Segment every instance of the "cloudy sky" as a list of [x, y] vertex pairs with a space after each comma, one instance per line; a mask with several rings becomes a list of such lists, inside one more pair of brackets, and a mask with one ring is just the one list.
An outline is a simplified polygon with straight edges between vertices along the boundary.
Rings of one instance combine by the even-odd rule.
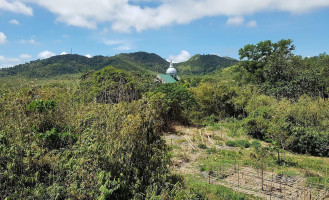
[[268, 39], [275, 41], [282, 39], [292, 39], [296, 47], [296, 54], [304, 56], [314, 56], [324, 52], [329, 53], [329, 0], [0, 0], [0, 67], [5, 67], [34, 60], [71, 52], [89, 57], [96, 55], [110, 56], [121, 53], [141, 51], [156, 53], [164, 58], [178, 62], [183, 61], [195, 54], [213, 54], [238, 58], [238, 50], [246, 44], [255, 43]]

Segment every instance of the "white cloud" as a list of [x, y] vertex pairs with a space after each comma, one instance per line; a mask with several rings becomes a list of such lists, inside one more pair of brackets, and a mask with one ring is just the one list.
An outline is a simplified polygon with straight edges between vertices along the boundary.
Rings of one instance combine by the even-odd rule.
[[40, 44], [33, 39], [29, 39], [31, 40], [20, 40], [20, 43], [23, 44], [30, 44], [35, 45]]
[[22, 54], [18, 57], [21, 59], [28, 59], [32, 58], [32, 56], [28, 54]]
[[254, 20], [252, 20], [248, 22], [247, 25], [249, 27], [257, 27], [257, 22]]
[[68, 53], [64, 51], [59, 55], [67, 55]]
[[105, 40], [104, 43], [109, 46], [116, 46], [113, 49], [116, 51], [128, 51], [132, 49], [133, 48], [131, 43], [130, 41], [118, 40]]
[[132, 49], [132, 47], [128, 44], [126, 45], [121, 45], [115, 48], [114, 49], [114, 50], [119, 51], [128, 51]]
[[18, 58], [13, 58], [7, 57], [0, 55], [0, 68], [10, 67], [18, 64], [21, 63], [20, 59]]
[[7, 57], [0, 55], [0, 68], [11, 67], [28, 61], [33, 57], [28, 54], [21, 54], [20, 56], [16, 58], [14, 57]]
[[0, 45], [5, 44], [7, 41], [7, 36], [2, 32], [0, 32]]
[[233, 25], [235, 26], [243, 24], [245, 19], [242, 17], [238, 16], [236, 17], [232, 17], [228, 18], [227, 22], [225, 23], [228, 25]]
[[23, 14], [31, 16], [33, 15], [33, 11], [31, 7], [26, 6], [25, 4], [18, 0], [14, 1], [9, 0], [0, 0], [0, 10], [11, 11], [11, 12]]
[[13, 19], [9, 21], [10, 24], [19, 25], [20, 23], [18, 20], [14, 19]]
[[103, 42], [105, 43], [105, 44], [110, 46], [122, 44], [127, 42], [124, 41], [116, 40], [107, 40]]
[[86, 54], [85, 57], [89, 58], [93, 58], [92, 57], [90, 54]]
[[168, 61], [170, 62], [171, 60], [173, 63], [177, 63], [187, 61], [190, 57], [191, 59], [191, 56], [189, 52], [185, 50], [183, 50], [179, 53], [181, 54], [175, 55], [177, 56], [171, 55], [169, 56], [167, 60]]
[[38, 54], [38, 58], [43, 59], [45, 59], [56, 55], [56, 54], [47, 50], [46, 50], [44, 51], [43, 51]]
[[329, 6], [329, 0], [248, 0], [156, 0], [156, 4], [151, 7], [145, 6], [140, 6], [141, 2], [152, 2], [149, 0], [113, 0], [109, 1], [99, 0], [93, 0], [92, 4], [89, 0], [18, 0], [14, 1], [0, 0], [0, 9], [9, 10], [15, 12], [32, 15], [32, 8], [25, 5], [34, 3], [48, 10], [57, 16], [56, 21], [65, 23], [69, 25], [83, 27], [92, 29], [96, 28], [100, 24], [105, 25], [110, 24], [112, 30], [119, 32], [130, 32], [131, 30], [142, 31], [148, 29], [154, 29], [175, 24], [187, 24], [194, 20], [211, 16], [222, 16], [231, 17], [227, 24], [238, 24], [236, 16], [242, 17], [260, 12], [282, 11], [293, 13], [302, 13]]

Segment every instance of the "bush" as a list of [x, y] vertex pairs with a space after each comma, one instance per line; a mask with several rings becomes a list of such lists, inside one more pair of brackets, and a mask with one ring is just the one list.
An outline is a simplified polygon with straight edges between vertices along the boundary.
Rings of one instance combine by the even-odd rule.
[[226, 145], [229, 146], [234, 147], [249, 148], [251, 144], [250, 143], [249, 141], [245, 140], [237, 140], [233, 141], [230, 140], [226, 141]]
[[77, 134], [75, 134], [67, 132], [61, 132], [63, 133], [58, 132], [54, 127], [52, 130], [48, 131], [45, 132], [47, 133], [39, 133], [39, 139], [41, 139], [42, 143], [42, 145], [51, 149], [57, 148], [61, 148], [66, 146], [70, 144], [74, 144], [77, 140], [78, 139]]
[[294, 135], [295, 139], [291, 145], [292, 150], [296, 152], [304, 154], [308, 154], [318, 156], [328, 156], [329, 154], [329, 148], [328, 150], [329, 142], [329, 134], [324, 132], [319, 132], [315, 130], [304, 128], [296, 128], [294, 131]]
[[261, 143], [257, 140], [253, 140], [251, 144], [251, 147], [253, 147], [257, 150], [261, 147]]
[[[167, 106], [166, 112], [161, 113], [163, 118], [164, 117], [169, 121], [175, 121], [173, 120], [179, 121], [185, 123], [187, 122], [191, 114], [190, 112], [194, 109], [192, 109], [196, 104], [194, 97], [184, 86], [180, 85], [177, 83], [173, 83], [169, 84], [162, 84], [147, 95], [151, 97], [155, 95], [164, 94], [164, 96], [162, 100], [164, 105], [165, 103]], [[195, 115], [193, 118], [196, 117]]]
[[207, 149], [207, 146], [204, 144], [198, 144], [198, 147], [202, 149]]
[[37, 101], [33, 101], [27, 106], [27, 110], [30, 111], [36, 111], [40, 112], [40, 113], [45, 111], [47, 110], [51, 110], [55, 108], [57, 104], [57, 102], [52, 100], [45, 100], [47, 101], [41, 100], [35, 100]]
[[141, 96], [140, 91], [136, 82], [135, 77], [131, 73], [109, 66], [93, 73], [92, 72], [88, 72], [81, 77], [80, 87], [83, 92], [87, 92], [86, 97], [87, 100], [91, 100], [96, 99], [96, 102], [100, 103], [115, 104], [121, 102], [130, 102], [139, 99]]

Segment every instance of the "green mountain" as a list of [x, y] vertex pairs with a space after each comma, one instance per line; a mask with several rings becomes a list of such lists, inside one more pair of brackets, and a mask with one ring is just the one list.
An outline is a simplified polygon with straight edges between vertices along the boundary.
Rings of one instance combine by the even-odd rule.
[[[111, 57], [99, 56], [95, 56], [91, 58], [88, 58], [84, 56], [74, 54], [60, 55], [45, 59], [32, 61], [28, 63], [18, 65], [10, 68], [0, 69], [0, 76], [6, 76], [19, 75], [34, 78], [48, 77], [69, 74], [74, 74], [84, 72], [90, 70], [98, 70], [108, 66], [112, 66], [118, 69], [122, 69], [128, 71], [135, 71], [152, 74], [157, 73], [164, 73], [170, 64], [167, 61], [156, 54], [143, 52], [136, 52], [134, 53], [123, 53]], [[230, 66], [236, 63], [236, 60], [229, 58], [225, 58], [213, 55], [196, 55], [186, 62], [176, 64], [175, 67], [177, 68], [180, 75], [197, 74], [205, 74], [224, 67]]]
[[136, 71], [150, 73], [154, 73], [160, 71], [165, 71], [168, 66], [168, 62], [159, 56], [153, 53], [139, 52], [134, 53], [124, 53], [116, 55], [111, 57], [97, 56], [90, 58], [83, 56], [74, 54], [60, 55], [52, 57], [47, 59], [39, 60], [32, 61], [28, 63], [22, 64], [9, 68], [1, 69], [0, 72], [0, 76], [16, 75], [20, 75], [28, 77], [44, 77], [61, 75], [68, 74], [74, 74], [82, 72], [89, 70], [98, 70], [103, 68], [107, 66], [112, 66], [116, 68], [121, 69], [128, 71]]
[[232, 58], [228, 57], [222, 57], [215, 55], [203, 55], [197, 54], [192, 57], [187, 61], [180, 63], [176, 64], [175, 66], [180, 74], [189, 75], [206, 74], [214, 71], [220, 69], [236, 64], [238, 61]]

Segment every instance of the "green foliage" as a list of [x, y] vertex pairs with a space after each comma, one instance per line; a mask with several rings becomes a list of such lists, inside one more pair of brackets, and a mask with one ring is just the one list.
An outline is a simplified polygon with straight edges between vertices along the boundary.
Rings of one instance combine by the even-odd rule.
[[237, 88], [227, 83], [220, 82], [214, 83], [214, 79], [213, 81], [205, 82], [201, 83], [198, 87], [194, 88], [191, 90], [193, 93], [203, 116], [210, 116], [214, 115], [215, 119], [210, 119], [214, 122], [218, 121], [221, 118], [229, 117], [230, 116], [239, 115], [240, 110], [236, 110], [233, 101], [234, 97], [236, 97], [237, 93]]
[[261, 106], [256, 109], [250, 113], [248, 117], [243, 120], [243, 124], [242, 125], [248, 134], [251, 135], [256, 138], [263, 139], [265, 138], [268, 130], [269, 124], [271, 121], [272, 116], [272, 112], [271, 107], [267, 106]]
[[57, 104], [57, 102], [52, 100], [45, 100], [47, 101], [41, 100], [35, 100], [37, 101], [33, 101], [27, 106], [27, 110], [30, 111], [36, 111], [40, 112], [40, 113], [45, 111], [47, 110], [51, 110], [55, 108]]
[[207, 151], [208, 154], [213, 154], [217, 153], [217, 149], [215, 148], [211, 148], [207, 149]]
[[190, 197], [189, 199], [197, 200], [204, 199], [208, 199], [213, 200], [211, 199], [232, 200], [241, 200], [254, 199], [252, 196], [246, 195], [242, 193], [238, 193], [229, 188], [225, 187], [225, 186], [213, 184], [209, 184], [206, 182], [200, 181], [198, 177], [194, 176], [189, 176], [187, 182], [187, 186], [192, 189], [189, 190]]
[[[269, 40], [260, 42], [256, 45], [249, 44], [239, 50], [240, 59], [246, 58], [247, 60], [241, 62], [241, 66], [245, 69], [247, 73], [246, 75], [246, 79], [254, 83], [263, 83], [266, 79], [266, 75], [264, 69], [268, 63], [272, 59], [276, 60], [281, 58], [285, 59], [292, 55], [291, 53], [294, 49], [294, 45], [291, 44], [293, 40], [281, 40], [277, 43], [273, 43]], [[276, 74], [273, 76], [277, 76]], [[267, 74], [271, 75], [270, 73]]]
[[180, 74], [189, 75], [196, 75], [205, 74], [236, 64], [238, 61], [234, 59], [226, 57], [220, 57], [216, 55], [203, 55], [197, 54], [192, 57], [187, 61], [180, 63], [176, 64], [175, 66]]
[[314, 155], [319, 156], [328, 156], [329, 154], [328, 143], [329, 145], [329, 136], [328, 132], [318, 132], [318, 131], [311, 128], [297, 127], [293, 129], [292, 137], [294, 137], [295, 138], [290, 146], [290, 147], [293, 151], [298, 153]]
[[231, 140], [227, 140], [226, 143], [227, 146], [235, 147], [248, 148], [249, 148], [251, 144], [250, 143], [249, 141], [245, 140], [237, 140], [233, 141]]
[[299, 56], [295, 56], [292, 52], [295, 48], [291, 40], [281, 40], [276, 43], [273, 43], [269, 40], [260, 42], [256, 45], [249, 44], [239, 50], [240, 59], [247, 59], [240, 62], [241, 72], [242, 81], [259, 85], [265, 94], [274, 96], [277, 98], [285, 98], [296, 99], [305, 94], [312, 96], [328, 97], [328, 94], [325, 88], [328, 88], [328, 81], [326, 81], [327, 77], [324, 77], [328, 56], [324, 54], [317, 57], [304, 59]]
[[242, 58], [247, 58], [237, 66], [227, 68], [220, 73], [213, 76], [206, 76], [193, 87], [189, 89], [194, 95], [198, 105], [197, 109], [192, 111], [190, 116], [192, 121], [198, 124], [207, 124], [212, 126], [221, 120], [225, 119], [225, 127], [231, 132], [231, 136], [238, 136], [246, 133], [256, 138], [264, 140], [274, 144], [280, 154], [280, 149], [291, 150], [295, 152], [320, 156], [328, 156], [328, 150], [324, 147], [329, 146], [327, 126], [329, 116], [326, 108], [328, 104], [326, 89], [329, 85], [323, 85], [329, 83], [323, 75], [326, 71], [325, 67], [328, 63], [328, 57], [325, 53], [317, 57], [303, 59], [292, 54], [294, 47], [290, 40], [282, 40], [277, 43], [273, 43], [269, 41], [261, 42], [257, 45], [248, 45], [240, 51]]
[[156, 88], [147, 95], [152, 98], [153, 98], [157, 96], [161, 96], [162, 106], [160, 106], [160, 110], [163, 117], [168, 121], [175, 120], [180, 121], [185, 123], [189, 123], [188, 122], [187, 120], [191, 110], [193, 110], [194, 106], [196, 106], [196, 103], [193, 95], [183, 86], [178, 83], [172, 83], [170, 84], [163, 84]]
[[140, 98], [140, 93], [137, 87], [136, 81], [133, 76], [129, 73], [125, 71], [113, 68], [114, 67], [107, 67], [94, 73], [90, 72], [87, 73], [81, 77], [82, 80], [80, 84], [82, 89], [84, 89], [88, 94], [87, 99], [95, 98], [97, 103], [107, 103], [114, 104], [118, 103], [122, 101], [129, 102], [133, 100], [136, 100]]
[[[227, 141], [225, 145], [246, 148], [253, 146], [256, 152], [246, 156], [253, 158], [243, 161], [247, 165], [260, 166], [261, 161], [266, 162], [267, 167], [274, 167], [277, 163], [302, 167], [307, 169], [324, 168], [327, 163], [315, 158], [299, 161], [289, 156], [282, 163], [279, 154], [288, 150], [298, 153], [329, 157], [329, 137], [328, 126], [329, 122], [328, 101], [329, 87], [328, 74], [329, 55], [324, 54], [310, 58], [302, 58], [291, 54], [294, 47], [290, 40], [283, 40], [276, 43], [267, 41], [254, 45], [248, 45], [239, 52], [243, 60], [241, 64], [218, 71], [212, 75], [192, 77], [174, 84], [157, 85], [153, 83], [154, 76], [149, 73], [131, 73], [120, 69], [133, 71], [154, 70], [154, 63], [168, 64], [155, 56], [141, 52], [133, 54], [121, 54], [112, 58], [97, 56], [92, 59], [72, 55], [42, 60], [0, 71], [9, 74], [17, 74], [20, 69], [22, 75], [38, 77], [40, 76], [80, 72], [89, 69], [100, 71], [87, 71], [79, 81], [73, 76], [59, 77], [51, 81], [47, 79], [31, 81], [22, 77], [0, 79], [0, 161], [0, 196], [9, 199], [175, 199], [246, 199], [250, 197], [238, 194], [228, 189], [189, 180], [185, 181], [177, 177], [173, 177], [169, 172], [170, 156], [167, 147], [161, 137], [161, 132], [171, 122], [203, 124], [211, 125], [213, 129], [229, 129], [231, 136], [239, 136], [245, 134], [270, 142], [267, 147], [262, 147], [259, 141], [255, 140], [250, 144], [247, 140]], [[198, 144], [199, 148], [206, 149], [207, 155], [200, 166], [204, 172], [223, 165], [222, 161], [233, 166], [232, 157], [240, 158], [245, 156], [242, 150], [238, 152], [209, 148], [204, 144]], [[189, 159], [189, 154], [177, 154], [184, 159]], [[118, 68], [104, 67], [111, 63]], [[207, 73], [202, 64], [200, 69], [202, 73]], [[197, 64], [202, 56], [193, 58]], [[221, 162], [214, 160], [213, 156], [220, 157]], [[82, 62], [94, 67], [83, 67]], [[155, 67], [162, 71], [162, 64]], [[314, 182], [313, 175], [308, 179]]]
[[131, 75], [124, 71], [116, 69], [112, 67], [107, 67], [103, 69], [94, 73], [93, 78], [93, 88], [92, 93], [94, 93], [96, 97], [96, 101], [100, 103], [117, 103], [122, 101], [129, 102], [138, 98], [139, 94], [137, 90], [133, 79]]
[[66, 132], [60, 133], [54, 128], [49, 131], [46, 131], [46, 133], [39, 133], [38, 137], [42, 142], [42, 146], [52, 149], [57, 148], [62, 148], [70, 144], [72, 145], [73, 144], [77, 141], [78, 137], [78, 135], [76, 134]]
[[[123, 53], [110, 57], [100, 56], [96, 56], [89, 58], [80, 55], [72, 54], [54, 56], [50, 58], [41, 60], [37, 60], [15, 66], [10, 68], [0, 69], [0, 77], [18, 75], [30, 78], [41, 78], [58, 76], [68, 74], [74, 74], [83, 73], [90, 70], [99, 70], [109, 66], [113, 66], [118, 69], [133, 72], [140, 72], [144, 74], [164, 73], [170, 64], [158, 55], [153, 53], [139, 52], [134, 53]], [[188, 61], [181, 63], [176, 66], [181, 75], [194, 74], [203, 74], [215, 71], [215, 70], [230, 66], [238, 62], [236, 59], [221, 57], [213, 55], [196, 55]]]
[[47, 59], [32, 61], [28, 63], [18, 65], [14, 67], [3, 69], [0, 70], [0, 77], [3, 76], [19, 75], [31, 78], [37, 78], [52, 77], [60, 75], [69, 74], [74, 74], [81, 73], [85, 72], [89, 70], [99, 70], [105, 67], [109, 66], [113, 66], [118, 69], [129, 71], [147, 73], [164, 72], [169, 64], [166, 60], [157, 55], [144, 52], [135, 52], [137, 53], [124, 54], [120, 54], [112, 57], [96, 56], [89, 58], [79, 55], [72, 54], [62, 55], [55, 56]]
[[[4, 198], [20, 199], [123, 199], [144, 198], [150, 186], [156, 185], [155, 195], [159, 195], [163, 192], [170, 192], [173, 185], [169, 181], [169, 159], [164, 141], [160, 137], [165, 121], [157, 111], [157, 100], [150, 98], [144, 98], [137, 101], [128, 102], [121, 102], [117, 104], [99, 104], [91, 102], [78, 102], [75, 94], [80, 89], [67, 86], [55, 85], [48, 87], [47, 86], [13, 90], [1, 90], [0, 100], [0, 120], [5, 123], [0, 123], [0, 196]], [[36, 96], [42, 99], [53, 99], [47, 103], [43, 101], [36, 101], [32, 103]], [[49, 102], [59, 102], [53, 104]]]
[[199, 145], [198, 143], [198, 147], [202, 149], [207, 149], [207, 146], [204, 144], [200, 143]]
[[257, 140], [253, 140], [250, 146], [254, 148], [256, 149], [254, 150], [258, 150], [261, 146], [261, 143]]

